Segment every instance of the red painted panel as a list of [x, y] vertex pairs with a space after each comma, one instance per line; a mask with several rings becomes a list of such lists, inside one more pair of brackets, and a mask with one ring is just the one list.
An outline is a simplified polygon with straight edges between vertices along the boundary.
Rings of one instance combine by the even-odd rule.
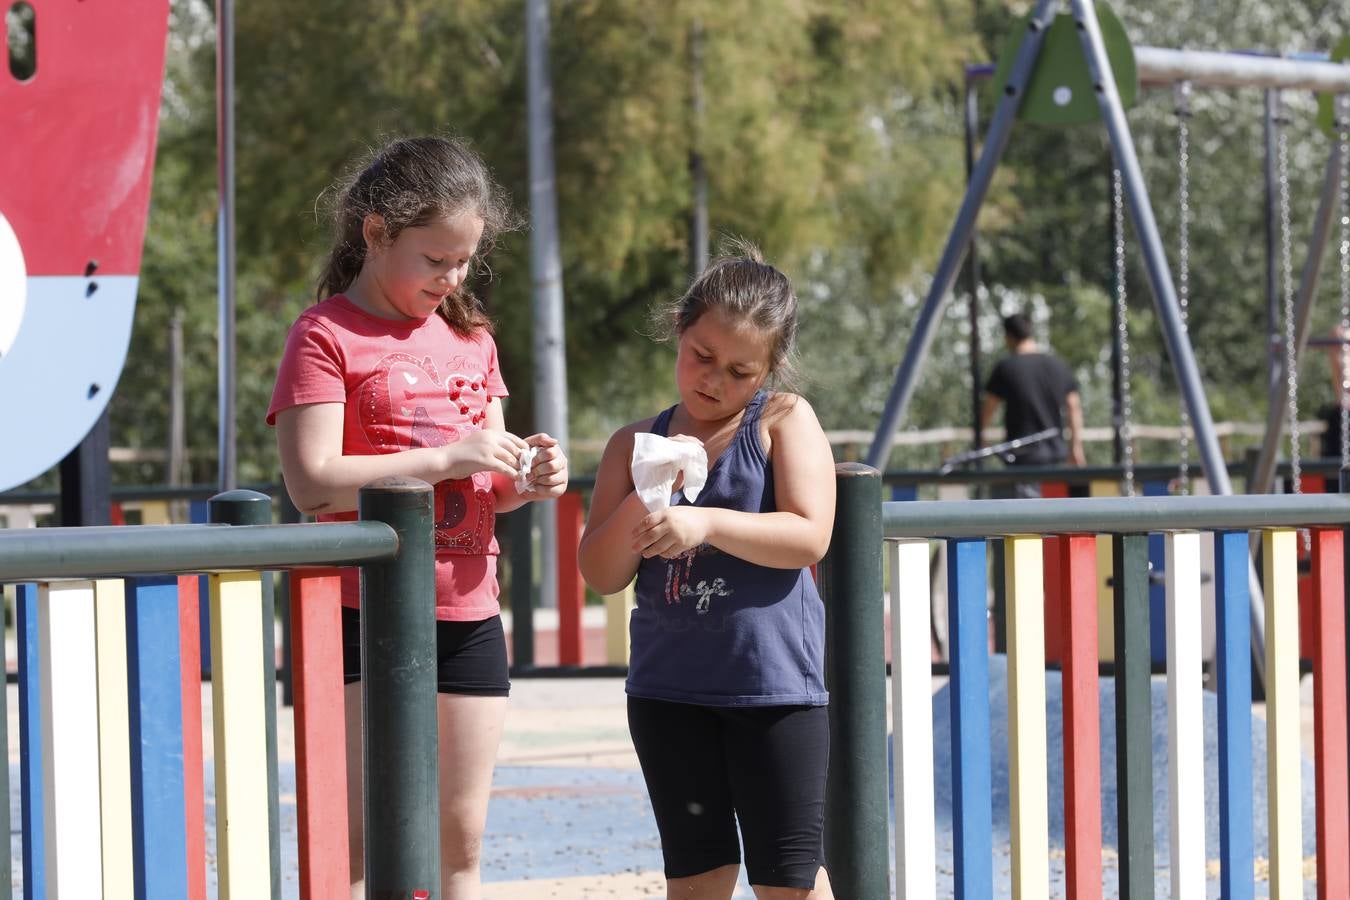
[[102, 275], [135, 275], [139, 271], [150, 189], [165, 61], [169, 0], [90, 0], [29, 0], [34, 10], [37, 70], [29, 81], [17, 82], [4, 65], [0, 71], [0, 206], [19, 238], [29, 276], [83, 275], [89, 260], [97, 260]]
[[1074, 535], [1058, 538], [1060, 582], [1063, 614], [1058, 625], [1064, 652], [1062, 672], [1065, 798], [1066, 881], [1069, 900], [1085, 900], [1102, 897], [1099, 704], [1098, 691], [1098, 623], [1096, 570], [1096, 540], [1094, 535]]
[[186, 840], [188, 900], [206, 900], [206, 834], [203, 763], [199, 605], [199, 576], [179, 576], [177, 580], [181, 682]]
[[1055, 482], [1041, 482], [1041, 494], [1043, 498], [1066, 498], [1070, 496], [1068, 482], [1053, 481]]
[[581, 493], [568, 491], [557, 500], [559, 648], [559, 661], [561, 665], [582, 665], [581, 620], [585, 597], [585, 586], [579, 571], [577, 558], [583, 527], [584, 517]]
[[341, 585], [338, 569], [295, 570], [291, 575], [291, 607], [299, 867], [301, 897], [307, 900], [349, 896], [349, 869], [345, 715], [342, 664]]
[[1350, 897], [1350, 817], [1346, 814], [1350, 797], [1350, 776], [1347, 771], [1347, 717], [1343, 537], [1339, 529], [1312, 529], [1312, 577], [1317, 619], [1314, 680], [1314, 744], [1317, 852], [1317, 895], [1320, 900]]
[[1063, 585], [1061, 575], [1061, 560], [1063, 544], [1068, 538], [1058, 536], [1047, 536], [1042, 540], [1043, 557], [1044, 627], [1046, 664], [1057, 664], [1063, 662], [1063, 636], [1061, 632], [1063, 620]]

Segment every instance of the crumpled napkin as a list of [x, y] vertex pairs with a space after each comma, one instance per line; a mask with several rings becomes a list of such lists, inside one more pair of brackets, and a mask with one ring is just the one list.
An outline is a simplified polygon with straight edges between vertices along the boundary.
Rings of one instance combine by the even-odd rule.
[[518, 470], [514, 484], [517, 493], [523, 494], [530, 490], [533, 484], [531, 469], [539, 448], [535, 446], [527, 446], [521, 453], [518, 460]]
[[674, 483], [680, 472], [684, 473], [683, 494], [692, 502], [696, 500], [707, 479], [707, 456], [702, 446], [686, 441], [677, 441], [651, 433], [634, 434], [634, 443], [631, 461], [631, 475], [636, 490], [642, 502], [650, 513], [669, 508]]

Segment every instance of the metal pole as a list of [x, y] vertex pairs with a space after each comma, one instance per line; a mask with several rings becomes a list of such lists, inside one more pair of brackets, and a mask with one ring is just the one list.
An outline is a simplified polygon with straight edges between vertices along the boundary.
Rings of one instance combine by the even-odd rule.
[[219, 335], [218, 341], [218, 482], [222, 492], [237, 487], [236, 443], [235, 336], [236, 266], [235, 241], [235, 213], [234, 18], [234, 0], [217, 0], [217, 122], [218, 216], [217, 227]]
[[703, 72], [703, 29], [701, 21], [695, 20], [689, 27], [689, 53], [691, 100], [690, 152], [688, 162], [692, 192], [692, 204], [689, 239], [690, 278], [696, 278], [707, 267], [709, 260], [709, 226], [707, 174], [701, 149], [704, 117]]
[[[966, 261], [966, 270], [969, 290], [968, 315], [970, 330], [969, 343], [971, 382], [971, 405], [973, 448], [978, 450], [984, 446], [982, 431], [981, 410], [982, 391], [981, 344], [979, 325], [979, 293], [981, 282], [978, 239], [976, 229], [972, 224]], [[978, 95], [975, 85], [967, 73], [965, 84], [964, 127], [966, 172], [968, 187], [974, 170], [979, 118]], [[983, 464], [976, 460], [976, 468]]]
[[533, 530], [534, 504], [526, 504], [506, 516], [510, 538], [510, 568], [511, 574], [510, 601], [512, 616], [512, 660], [514, 670], [527, 670], [534, 667], [533, 574]]
[[[1300, 359], [1306, 345], [1308, 328], [1320, 273], [1339, 199], [1340, 183], [1340, 144], [1337, 140], [1333, 145], [1326, 172], [1295, 302], [1295, 360]], [[1287, 375], [1284, 355], [1278, 352], [1272, 365], [1265, 435], [1247, 489], [1247, 493], [1265, 493], [1271, 490], [1278, 461], [1279, 445], [1284, 434], [1289, 402], [1285, 381]]]
[[364, 827], [366, 899], [440, 895], [439, 801], [433, 517], [432, 486], [414, 478], [386, 477], [361, 488], [358, 503], [360, 518], [387, 523], [399, 536], [399, 554], [394, 560], [363, 565], [361, 584], [361, 634], [364, 761]]
[[836, 897], [889, 897], [889, 857], [887, 791], [886, 707], [882, 575], [881, 486], [879, 471], [854, 462], [836, 465], [837, 504], [831, 548], [820, 566], [826, 613], [826, 683], [832, 697], [829, 709], [830, 746], [826, 801], [825, 856], [832, 887]]
[[[1280, 355], [1277, 351], [1276, 340], [1278, 334], [1279, 312], [1279, 287], [1277, 271], [1277, 259], [1278, 249], [1275, 223], [1279, 214], [1276, 177], [1277, 131], [1279, 127], [1280, 99], [1278, 92], [1267, 88], [1264, 101], [1264, 163], [1263, 167], [1265, 194], [1264, 220], [1266, 245], [1266, 282], [1267, 304], [1266, 327], [1267, 367], [1272, 383], [1276, 380], [1276, 371]], [[1246, 492], [1253, 492], [1249, 482]]]
[[903, 418], [936, 331], [939, 315], [955, 279], [974, 228], [975, 221], [998, 163], [1006, 147], [1017, 112], [1024, 97], [1026, 88], [1059, 0], [1039, 0], [1027, 24], [1027, 33], [1020, 47], [1003, 94], [993, 116], [980, 157], [937, 268], [925, 302], [920, 312], [867, 456], [867, 465], [884, 470], [893, 443], [895, 430]]
[[[276, 716], [275, 599], [271, 573], [263, 573], [261, 593], [264, 699], [268, 797], [271, 893], [273, 900], [281, 900], [280, 830], [277, 725]], [[208, 522], [219, 525], [270, 525], [272, 521], [272, 500], [268, 495], [255, 491], [237, 489], [215, 495], [208, 502]]]
[[1350, 92], [1350, 67], [1336, 62], [1261, 56], [1241, 53], [1138, 47], [1133, 49], [1139, 81], [1144, 84], [1166, 84], [1187, 81], [1196, 87], [1263, 87], [1338, 93]]
[[[533, 221], [530, 236], [533, 282], [535, 406], [536, 428], [555, 437], [566, 452], [568, 445], [568, 417], [562, 277], [559, 248], [553, 149], [549, 52], [549, 0], [527, 0], [526, 17], [528, 87], [530, 208]], [[557, 572], [559, 567], [556, 520], [548, 515], [539, 517], [541, 540], [541, 606], [557, 606]]]

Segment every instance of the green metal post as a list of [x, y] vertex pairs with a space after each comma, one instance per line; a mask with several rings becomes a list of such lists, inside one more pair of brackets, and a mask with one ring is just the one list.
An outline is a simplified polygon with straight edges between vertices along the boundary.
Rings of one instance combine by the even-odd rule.
[[433, 518], [432, 486], [416, 479], [387, 476], [361, 488], [358, 503], [360, 518], [387, 523], [399, 536], [399, 553], [395, 560], [365, 564], [361, 582], [361, 648], [363, 675], [364, 809], [366, 896], [370, 900], [408, 900], [417, 896], [432, 900], [440, 895], [439, 803]]
[[855, 462], [836, 465], [837, 505], [831, 546], [820, 568], [826, 614], [826, 681], [830, 694], [830, 759], [826, 794], [825, 855], [834, 894], [839, 897], [873, 898], [889, 896], [888, 792], [882, 567], [881, 480], [878, 470]]
[[1119, 851], [1119, 895], [1134, 900], [1150, 900], [1154, 895], [1152, 760], [1151, 657], [1149, 617], [1148, 537], [1145, 533], [1113, 536], [1113, 584], [1115, 631], [1115, 716], [1117, 759], [1117, 792]]
[[[290, 597], [290, 577], [289, 570], [282, 570], [277, 577], [277, 589], [272, 597], [280, 596], [282, 600], [278, 611], [282, 628], [282, 666], [280, 675], [282, 684], [282, 702], [284, 706], [293, 707], [294, 703], [293, 668], [293, 654]], [[284, 487], [280, 493], [280, 521], [285, 524], [297, 524], [302, 521], [302, 517]]]
[[[271, 889], [272, 900], [281, 900], [280, 821], [277, 722], [276, 717], [275, 611], [274, 589], [271, 572], [263, 572], [261, 588], [262, 601], [265, 731], [267, 763]], [[272, 499], [267, 495], [253, 490], [237, 489], [217, 494], [208, 500], [208, 522], [219, 525], [272, 525]]]

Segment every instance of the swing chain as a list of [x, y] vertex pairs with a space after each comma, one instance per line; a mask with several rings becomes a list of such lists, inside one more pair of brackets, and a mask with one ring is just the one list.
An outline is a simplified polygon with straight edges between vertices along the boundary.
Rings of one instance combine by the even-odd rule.
[[1300, 445], [1301, 440], [1298, 413], [1298, 377], [1292, 255], [1292, 243], [1290, 221], [1290, 197], [1287, 131], [1282, 126], [1278, 133], [1278, 175], [1281, 246], [1281, 267], [1284, 321], [1285, 328], [1284, 343], [1288, 408], [1288, 427], [1290, 443], [1291, 489], [1294, 494], [1302, 493]]
[[1127, 497], [1135, 497], [1135, 484], [1132, 415], [1132, 399], [1130, 385], [1130, 353], [1128, 319], [1128, 311], [1126, 301], [1126, 270], [1124, 224], [1123, 179], [1119, 168], [1113, 168], [1113, 222], [1115, 234], [1114, 258], [1115, 276], [1115, 307], [1117, 313], [1120, 351], [1121, 387], [1120, 419], [1118, 426], [1122, 450], [1124, 492]]
[[[1191, 86], [1189, 80], [1175, 84], [1174, 93], [1178, 132], [1178, 187], [1179, 201], [1178, 278], [1177, 289], [1182, 335], [1188, 334], [1190, 270], [1189, 225], [1191, 216], [1189, 194], [1189, 129]], [[1178, 492], [1182, 496], [1190, 495], [1190, 418], [1183, 396], [1180, 410]]]
[[1338, 398], [1340, 433], [1340, 456], [1342, 469], [1350, 465], [1350, 407], [1345, 402], [1350, 396], [1350, 345], [1345, 342], [1350, 339], [1350, 94], [1342, 94], [1335, 97], [1336, 125], [1338, 131], [1340, 226], [1339, 260], [1340, 264], [1340, 334], [1339, 357], [1340, 365]]

